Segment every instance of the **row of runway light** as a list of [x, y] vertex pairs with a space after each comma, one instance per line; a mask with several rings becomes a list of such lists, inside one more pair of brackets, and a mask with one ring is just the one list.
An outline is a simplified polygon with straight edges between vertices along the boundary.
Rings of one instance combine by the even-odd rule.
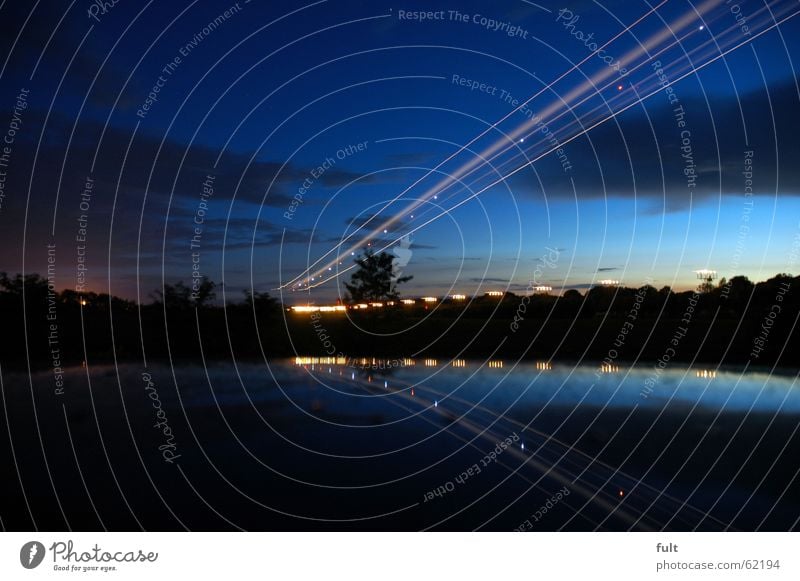
[[[428, 296], [416, 298], [407, 298], [394, 301], [363, 303], [349, 306], [350, 309], [359, 310], [363, 309], [389, 307], [394, 306], [398, 303], [407, 306], [413, 306], [422, 303], [430, 304], [448, 300], [455, 302], [467, 301], [467, 294], [453, 294], [443, 298]], [[288, 308], [288, 310], [299, 313], [314, 312], [346, 312], [348, 307], [341, 305], [299, 305]], [[698, 279], [706, 285], [711, 285], [717, 277], [717, 271], [708, 269], [701, 269], [693, 271]], [[548, 295], [553, 291], [553, 287], [548, 285], [535, 285], [531, 287], [534, 295]], [[617, 287], [621, 286], [621, 281], [616, 279], [602, 279], [596, 282], [601, 287]], [[506, 295], [506, 291], [488, 291], [483, 294], [484, 297], [493, 298], [500, 298]], [[81, 302], [82, 306], [86, 304], [86, 300]], [[473, 299], [480, 298], [476, 295]]]
[[[414, 306], [422, 304], [427, 305], [443, 302], [463, 302], [467, 300], [467, 295], [461, 294], [453, 294], [445, 297], [425, 296], [417, 298], [407, 298], [403, 299], [378, 302], [359, 303], [347, 306], [343, 305], [299, 305], [288, 307], [288, 311], [299, 313], [324, 312], [339, 312], [343, 313], [349, 310], [360, 310], [399, 306]], [[496, 299], [501, 298], [506, 294], [502, 291], [488, 291], [482, 296]], [[551, 286], [546, 289], [552, 290]]]
[[[343, 305], [298, 305], [290, 307], [286, 310], [299, 313], [320, 312], [345, 312], [349, 310], [361, 310], [365, 309], [391, 307], [399, 305], [412, 306], [423, 304], [433, 304], [443, 302], [465, 302], [469, 297], [464, 294], [452, 294], [444, 297], [427, 296], [378, 302], [359, 303], [347, 306]], [[553, 287], [548, 285], [538, 285], [531, 287], [534, 295], [547, 295], [553, 291]], [[506, 291], [488, 291], [483, 294], [483, 298], [498, 299], [506, 295]], [[602, 287], [614, 287], [619, 286], [620, 280], [604, 279], [597, 282]], [[472, 300], [480, 298], [480, 296], [473, 296]]]
[[[374, 308], [392, 307], [400, 304], [406, 306], [413, 306], [421, 304], [432, 304], [444, 301], [459, 302], [466, 301], [468, 297], [464, 294], [453, 294], [442, 298], [433, 296], [427, 296], [416, 298], [407, 298], [394, 301], [360, 303], [348, 306], [342, 305], [299, 305], [290, 307], [286, 310], [298, 313], [321, 312], [345, 312], [349, 309], [354, 310], [360, 310]], [[717, 278], [717, 271], [708, 269], [694, 270], [698, 279], [709, 285]], [[553, 290], [553, 286], [543, 285], [536, 285], [531, 287], [534, 295], [549, 295]], [[598, 286], [611, 288], [620, 286], [621, 282], [616, 279], [603, 279], [598, 281]], [[489, 291], [484, 293], [482, 297], [497, 299], [506, 296], [506, 291]], [[473, 299], [480, 298], [476, 295]]]
[[[730, 18], [730, 12], [724, 0], [707, 0], [667, 24], [658, 12], [669, 0], [663, 0], [608, 41], [537, 92], [411, 184], [299, 274], [281, 285], [279, 289], [314, 288], [352, 269], [355, 265], [342, 268], [341, 256], [352, 255], [400, 221], [416, 215], [415, 226], [403, 236], [423, 228], [534, 163], [647, 99], [755, 40], [798, 14], [797, 2], [786, 0], [766, 2], [748, 16], [748, 32], [743, 34], [739, 22]], [[414, 201], [368, 232], [366, 227], [447, 163], [469, 150], [471, 145], [494, 130], [500, 132], [499, 125], [526, 108], [530, 109], [533, 101], [554, 91], [553, 86], [574, 73], [585, 76], [570, 89], [557, 92], [557, 99], [538, 108], [535, 116], [507, 131], [498, 139], [431, 186], [415, 197]], [[579, 69], [600, 51], [624, 37], [630, 41], [629, 35], [637, 41], [637, 46], [625, 52], [618, 60], [628, 72], [624, 80], [609, 66], [589, 75]], [[659, 18], [664, 27], [644, 39], [636, 39], [634, 28], [642, 22]], [[551, 127], [550, 134], [562, 136], [555, 147], [545, 136], [532, 139], [542, 122]], [[657, 60], [668, 81], [657, 79], [650, 67]], [[434, 198], [438, 200], [435, 210], [428, 209], [413, 213]], [[340, 250], [360, 232], [362, 238], [345, 251]], [[374, 250], [383, 251], [399, 241], [399, 237]], [[492, 169], [475, 179], [474, 173], [488, 167]], [[457, 199], [455, 205], [442, 209], [444, 202]], [[602, 92], [611, 88], [616, 94], [607, 98]], [[588, 104], [588, 111], [576, 113], [576, 108]], [[556, 128], [554, 124], [566, 118], [565, 126]], [[503, 160], [498, 158], [510, 152], [512, 158]], [[461, 192], [467, 192], [467, 197], [456, 199]], [[490, 183], [481, 186], [481, 180], [489, 178]], [[326, 258], [337, 255], [324, 264]]]

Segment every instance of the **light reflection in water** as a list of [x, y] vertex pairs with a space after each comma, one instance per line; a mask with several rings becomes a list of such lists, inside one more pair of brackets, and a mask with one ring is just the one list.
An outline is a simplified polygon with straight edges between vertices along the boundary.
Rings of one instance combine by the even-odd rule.
[[600, 365], [600, 372], [609, 374], [611, 373], [615, 373], [619, 372], [619, 366], [614, 364], [610, 364], [604, 363]]
[[[609, 363], [577, 366], [559, 365], [542, 360], [509, 365], [501, 360], [487, 361], [483, 367], [467, 378], [459, 372], [462, 361], [467, 368], [467, 360], [445, 360], [440, 366], [438, 359], [408, 359], [393, 359], [393, 365], [386, 364], [386, 370], [393, 368], [393, 389], [400, 389], [412, 385], [428, 385], [441, 394], [457, 389], [460, 397], [483, 401], [487, 405], [504, 409], [512, 403], [521, 409], [527, 405], [572, 405], [579, 402], [583, 405], [612, 405], [618, 407], [661, 407], [683, 402], [711, 409], [724, 408], [726, 412], [752, 409], [800, 414], [800, 390], [794, 386], [794, 376], [752, 371], [744, 373], [734, 370], [707, 368], [687, 368], [676, 364], [662, 374], [658, 382], [651, 386], [646, 399], [641, 396], [642, 389], [652, 374], [652, 362], [624, 367]], [[344, 369], [343, 377], [356, 382], [360, 371], [353, 368], [360, 359], [338, 358], [345, 366], [317, 366], [316, 371]], [[312, 370], [312, 366], [327, 361], [324, 357], [296, 357], [289, 362]], [[381, 370], [369, 369], [370, 379], [375, 375], [375, 384], [378, 380], [388, 387], [388, 379]], [[609, 381], [595, 382], [599, 372]], [[498, 377], [509, 372], [500, 385]], [[364, 358], [370, 364], [374, 359]], [[378, 364], [385, 360], [375, 359]]]

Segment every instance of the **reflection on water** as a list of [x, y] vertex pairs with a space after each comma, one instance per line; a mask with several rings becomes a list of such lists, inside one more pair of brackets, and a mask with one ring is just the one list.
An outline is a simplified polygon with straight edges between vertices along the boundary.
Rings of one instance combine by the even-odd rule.
[[[287, 360], [247, 363], [148, 367], [170, 419], [174, 418], [184, 464], [202, 484], [211, 504], [222, 504], [231, 496], [229, 487], [213, 488], [219, 477], [208, 469], [209, 459], [255, 491], [261, 491], [288, 513], [330, 515], [333, 508], [343, 517], [394, 514], [398, 507], [413, 507], [400, 528], [417, 529], [431, 525], [463, 508], [480, 507], [470, 519], [447, 525], [472, 530], [482, 524], [486, 514], [501, 514], [497, 529], [508, 530], [520, 525], [516, 507], [540, 507], [565, 482], [577, 483], [571, 489], [581, 504], [561, 507], [543, 527], [554, 530], [570, 521], [575, 529], [627, 530], [640, 518], [652, 529], [691, 530], [696, 526], [753, 530], [765, 520], [772, 529], [790, 529], [800, 513], [796, 458], [800, 452], [796, 429], [800, 415], [800, 395], [794, 376], [668, 365], [648, 390], [642, 389], [653, 376], [653, 364], [613, 367], [613, 372], [598, 373], [599, 362], [577, 365], [544, 361], [358, 358], [301, 356]], [[73, 397], [68, 412], [73, 437], [84, 446], [95, 437], [94, 406], [102, 417], [122, 418], [103, 426], [103, 438], [117, 450], [131, 441], [131, 429], [153, 462], [161, 462], [158, 439], [151, 442], [153, 406], [141, 389], [141, 366], [72, 368], [65, 375]], [[511, 434], [519, 434], [519, 444], [506, 450], [456, 495], [438, 504], [420, 503], [422, 495], [461, 474]], [[5, 378], [5, 391], [20, 398], [29, 393], [27, 375]], [[43, 372], [32, 379], [37, 394], [50, 389], [53, 375]], [[49, 428], [64, 426], [61, 408], [41, 423]], [[48, 445], [69, 444], [70, 438], [55, 434]], [[68, 464], [73, 451], [68, 447], [55, 457]], [[25, 406], [12, 404], [10, 418], [24, 414]], [[572, 511], [589, 503], [574, 521]], [[85, 382], [88, 373], [92, 374], [91, 392]], [[239, 517], [250, 518], [249, 506]], [[40, 445], [34, 432], [30, 444]], [[124, 413], [118, 397], [125, 397]]]
[[[400, 385], [426, 387], [442, 394], [457, 390], [460, 396], [499, 405], [527, 404], [570, 405], [577, 404], [619, 407], [661, 407], [668, 404], [684, 404], [722, 411], [769, 410], [790, 413], [800, 411], [800, 390], [793, 389], [792, 377], [755, 372], [743, 373], [731, 370], [672, 366], [660, 374], [658, 382], [651, 386], [647, 379], [652, 377], [652, 364], [643, 364], [627, 367], [606, 363], [595, 365], [561, 365], [546, 361], [519, 363], [504, 360], [472, 361], [463, 359], [443, 360], [428, 358], [417, 360], [409, 358], [400, 359], [321, 357], [295, 357], [294, 365], [316, 371], [317, 366], [331, 365], [350, 370], [346, 375], [357, 381], [353, 367], [392, 378]], [[371, 384], [373, 376], [365, 379]]]
[[303, 357], [299, 356], [294, 358], [294, 364], [303, 366], [308, 365], [346, 365], [348, 362], [347, 358], [341, 357]]
[[600, 365], [599, 371], [602, 373], [607, 374], [615, 373], [619, 372], [619, 366], [615, 364], [604, 363]]
[[[398, 367], [414, 367], [418, 362], [411, 358], [394, 359], [378, 358], [356, 358], [325, 356], [320, 357], [314, 356], [295, 356], [292, 361], [295, 365], [300, 366], [334, 365], [352, 367], [364, 369], [384, 369]], [[484, 364], [491, 369], [503, 369], [506, 365], [503, 360], [490, 360]], [[449, 361], [449, 365], [456, 368], [467, 368], [468, 362], [464, 359], [454, 359]], [[547, 361], [537, 361], [535, 369], [547, 371], [552, 370], [552, 363]], [[439, 367], [439, 360], [432, 358], [424, 358], [421, 363], [426, 367]], [[600, 368], [607, 373], [618, 371], [618, 366], [605, 364]]]

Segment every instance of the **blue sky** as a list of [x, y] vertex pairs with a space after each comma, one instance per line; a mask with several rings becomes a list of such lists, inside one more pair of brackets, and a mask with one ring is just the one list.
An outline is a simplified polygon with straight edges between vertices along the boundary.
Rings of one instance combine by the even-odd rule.
[[[89, 280], [92, 290], [142, 298], [163, 282], [188, 281], [192, 273], [191, 240], [205, 175], [215, 175], [215, 189], [202, 223], [201, 270], [215, 281], [225, 281], [227, 298], [238, 299], [242, 288], [269, 290], [294, 277], [418, 179], [424, 181], [404, 194], [406, 202], [386, 208], [376, 224], [420, 196], [443, 175], [426, 173], [482, 132], [489, 132], [439, 170], [452, 173], [493, 143], [503, 143], [504, 153], [401, 219], [374, 243], [393, 242], [431, 215], [443, 216], [413, 234], [413, 256], [403, 272], [415, 276], [404, 292], [414, 295], [526, 288], [540, 257], [556, 248], [560, 259], [544, 273], [548, 285], [583, 289], [604, 277], [637, 287], [649, 276], [656, 286], [693, 287], [695, 269], [713, 267], [724, 277], [742, 273], [757, 281], [793, 268], [789, 255], [799, 227], [798, 92], [793, 65], [800, 48], [800, 19], [793, 18], [707, 66], [708, 60], [747, 39], [727, 5], [670, 1], [649, 14], [655, 4], [623, 1], [533, 5], [523, 1], [436, 3], [336, 2], [243, 3], [206, 35], [202, 30], [234, 3], [118, 4], [94, 21], [80, 5], [67, 9], [58, 2], [6, 3], [1, 10], [4, 63], [0, 96], [8, 119], [20, 87], [30, 88], [30, 102], [14, 147], [0, 219], [5, 271], [44, 271], [43, 244], [52, 241], [59, 247], [59, 287], [75, 286], [75, 219], [81, 214], [78, 197], [88, 174], [99, 184], [89, 211]], [[530, 107], [538, 113], [555, 104], [562, 108], [546, 122], [572, 164], [567, 172], [552, 152], [449, 213], [445, 210], [551, 148], [535, 128], [515, 145], [503, 139], [527, 120], [518, 112], [493, 129], [491, 125], [514, 109], [502, 96], [505, 92], [521, 100], [541, 91]], [[608, 66], [579, 39], [589, 34], [603, 43], [641, 19], [606, 48], [616, 60], [645, 44], [650, 52], [632, 63], [641, 67], [627, 76], [606, 75]], [[795, 10], [793, 2], [771, 2], [772, 16], [757, 1], [738, 2], [754, 34]], [[651, 61], [661, 60], [671, 80], [687, 74], [672, 87], [686, 113], [686, 127], [679, 128], [666, 94], [659, 92]], [[198, 33], [202, 37], [166, 79], [147, 114], [137, 115], [163, 70]], [[689, 129], [698, 183], [687, 189], [680, 130]], [[420, 22], [398, 18], [398, 11], [444, 11], [445, 19]], [[753, 151], [753, 196], [745, 196], [744, 157]], [[340, 290], [334, 282], [314, 289], [310, 300], [331, 300]], [[525, 32], [513, 37], [482, 25], [482, 16]], [[286, 216], [293, 197], [308, 179], [309, 184], [290, 220]], [[558, 12], [564, 7], [577, 17], [570, 28]], [[581, 99], [562, 100], [583, 83]], [[449, 10], [468, 15], [467, 22], [450, 19]], [[456, 79], [485, 84], [472, 91]], [[666, 29], [665, 42], [647, 45]], [[334, 162], [314, 178], [326, 158]]]

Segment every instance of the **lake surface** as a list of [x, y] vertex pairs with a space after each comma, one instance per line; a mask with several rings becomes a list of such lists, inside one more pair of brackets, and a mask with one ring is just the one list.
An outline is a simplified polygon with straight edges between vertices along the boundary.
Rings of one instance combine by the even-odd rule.
[[18, 475], [6, 500], [6, 528], [88, 529], [415, 530], [784, 530], [797, 528], [800, 515], [800, 393], [795, 374], [684, 367], [570, 365], [542, 362], [341, 359], [300, 357], [290, 360], [257, 363], [91, 366], [66, 370], [63, 395], [55, 394], [52, 372], [38, 372], [32, 376], [4, 373], [3, 398], [13, 447], [3, 439], [3, 452], [16, 459]]

